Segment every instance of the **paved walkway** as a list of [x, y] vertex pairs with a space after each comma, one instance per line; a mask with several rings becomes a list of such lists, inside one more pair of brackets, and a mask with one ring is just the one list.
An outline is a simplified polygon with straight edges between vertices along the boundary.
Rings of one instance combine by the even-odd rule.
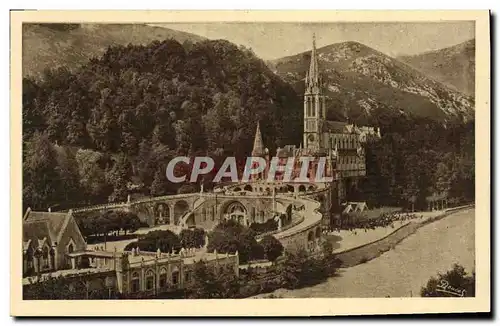
[[298, 214], [303, 214], [304, 218], [302, 222], [283, 231], [274, 234], [274, 238], [281, 239], [290, 236], [310, 227], [315, 224], [319, 223], [321, 221], [322, 215], [321, 213], [314, 211], [320, 207], [320, 203], [314, 200], [307, 198], [298, 197], [294, 200], [300, 201], [304, 206], [304, 210]]
[[[419, 296], [421, 287], [425, 285], [430, 278], [451, 269], [454, 263], [462, 264], [469, 274], [474, 270], [475, 262], [475, 232], [474, 228], [475, 216], [475, 209], [468, 209], [462, 211], [458, 211], [438, 221], [422, 226], [412, 235], [405, 239], [393, 249], [366, 263], [340, 270], [338, 276], [328, 278], [325, 282], [309, 287], [293, 290], [280, 289], [272, 293], [276, 296], [288, 298], [314, 298], [337, 297], [341, 298], [392, 297], [402, 297]], [[254, 297], [259, 298], [270, 296], [269, 294], [261, 294]]]
[[404, 225], [414, 222], [422, 222], [429, 218], [434, 217], [443, 213], [443, 211], [435, 211], [431, 212], [418, 212], [412, 213], [418, 216], [422, 216], [422, 218], [418, 218], [411, 220], [394, 222], [394, 228], [390, 226], [384, 227], [379, 227], [373, 230], [369, 229], [366, 230], [362, 229], [355, 229], [354, 231], [344, 230], [332, 232], [325, 236], [333, 244], [334, 252], [337, 253], [364, 245], [385, 237]]

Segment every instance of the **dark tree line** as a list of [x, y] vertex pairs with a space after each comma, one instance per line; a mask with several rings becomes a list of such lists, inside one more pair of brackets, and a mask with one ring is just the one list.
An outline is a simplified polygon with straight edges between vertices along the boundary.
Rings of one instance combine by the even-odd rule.
[[111, 233], [115, 233], [118, 237], [122, 231], [126, 236], [127, 232], [135, 232], [141, 225], [140, 220], [136, 214], [130, 212], [118, 211], [109, 211], [89, 216], [81, 215], [76, 215], [76, 221], [83, 236], [85, 236], [87, 239], [92, 236], [107, 236]]
[[384, 205], [420, 209], [427, 209], [426, 197], [434, 195], [442, 194], [449, 199], [458, 202], [466, 202], [473, 201], [475, 197], [475, 185], [474, 120], [465, 124], [459, 123], [452, 123], [444, 124], [429, 119], [400, 117], [386, 120], [380, 119], [382, 137], [380, 141], [367, 145], [366, 154], [367, 176], [360, 185], [361, 192], [356, 195], [369, 202], [370, 206]]
[[207, 250], [212, 253], [215, 249], [219, 253], [228, 253], [233, 254], [238, 251], [240, 263], [245, 263], [251, 260], [267, 259], [271, 261], [275, 261], [282, 254], [284, 249], [280, 242], [271, 235], [267, 235], [259, 242], [254, 238], [257, 234], [255, 231], [236, 222], [231, 220], [220, 222], [208, 235], [208, 245]]
[[198, 228], [182, 230], [179, 235], [169, 230], [162, 230], [152, 231], [140, 236], [138, 240], [129, 244], [125, 248], [126, 251], [130, 251], [135, 248], [139, 248], [141, 251], [156, 252], [159, 248], [161, 252], [168, 253], [174, 252], [178, 253], [181, 248], [199, 248], [205, 246], [205, 230]]
[[[170, 183], [165, 176], [165, 168], [170, 159], [176, 156], [211, 155], [218, 166], [228, 154], [244, 158], [251, 150], [256, 122], [260, 121], [265, 144], [273, 151], [279, 145], [301, 143], [302, 103], [300, 96], [287, 84], [275, 75], [251, 51], [222, 40], [181, 44], [174, 40], [160, 41], [147, 45], [111, 46], [101, 58], [94, 58], [74, 73], [62, 68], [46, 71], [41, 81], [25, 78], [23, 84], [23, 203], [35, 209], [44, 209], [65, 203], [73, 206], [124, 200], [131, 191], [153, 196], [177, 193], [182, 185]], [[425, 197], [439, 192], [464, 201], [474, 199], [474, 124], [449, 121], [445, 124], [428, 119], [398, 115], [388, 109], [375, 112], [369, 124], [381, 127], [383, 140], [366, 148], [367, 176], [357, 193], [376, 205], [409, 205], [410, 200], [417, 208], [425, 205]], [[205, 180], [206, 189], [210, 187], [210, 175]]]
[[[180, 155], [208, 154], [218, 158], [228, 155], [244, 156], [250, 152], [257, 121], [261, 121], [261, 128], [267, 145], [272, 149], [279, 145], [299, 142], [301, 137], [301, 101], [290, 86], [276, 76], [250, 51], [223, 40], [209, 41], [183, 45], [174, 40], [156, 41], [146, 46], [135, 45], [110, 47], [102, 57], [93, 59], [79, 70], [73, 73], [64, 68], [46, 71], [41, 81], [25, 78], [23, 82], [23, 139], [26, 161], [30, 161], [40, 145], [38, 139], [65, 148], [80, 149], [89, 157], [85, 157], [86, 171], [90, 176], [71, 174], [76, 180], [75, 201], [84, 201], [91, 195], [91, 201], [124, 200], [127, 182], [133, 181], [144, 186], [145, 192], [157, 195], [176, 192], [178, 185], [169, 184], [164, 177], [165, 168], [170, 158]], [[61, 201], [64, 197], [58, 183], [49, 174], [43, 181], [33, 174], [45, 169], [54, 175], [56, 155], [46, 152], [35, 167], [35, 162], [25, 165], [25, 202], [37, 207], [47, 207]]]

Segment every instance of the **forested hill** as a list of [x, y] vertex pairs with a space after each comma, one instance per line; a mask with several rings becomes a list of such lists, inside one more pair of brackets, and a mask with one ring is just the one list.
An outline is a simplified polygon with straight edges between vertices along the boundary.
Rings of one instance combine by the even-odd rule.
[[[47, 143], [58, 144], [70, 158], [79, 168], [79, 183], [84, 189], [75, 193], [87, 194], [87, 198], [105, 198], [115, 189], [109, 200], [120, 200], [126, 198], [125, 186], [131, 174], [138, 178], [137, 182], [152, 188], [152, 194], [161, 194], [169, 191], [164, 179], [164, 168], [170, 156], [201, 153], [215, 155], [246, 155], [250, 152], [257, 122], [259, 120], [265, 144], [272, 149], [281, 144], [299, 143], [301, 138], [301, 101], [292, 88], [269, 70], [265, 64], [250, 51], [223, 40], [207, 41], [184, 45], [171, 39], [161, 42], [155, 41], [146, 46], [134, 45], [110, 47], [102, 57], [92, 59], [75, 72], [60, 68], [46, 73], [42, 81], [27, 78], [23, 79], [23, 119], [25, 202], [35, 207], [64, 201], [56, 195], [58, 185], [48, 185], [62, 181], [47, 179], [50, 174], [45, 170], [43, 179], [38, 169], [54, 169], [49, 163], [40, 161], [52, 152]], [[110, 154], [122, 166], [119, 170], [106, 156]], [[31, 193], [34, 188], [44, 189], [44, 194]], [[88, 171], [99, 167], [103, 171]], [[108, 185], [94, 184], [103, 181]], [[71, 178], [65, 175], [62, 180]]]
[[73, 70], [88, 62], [89, 58], [102, 56], [109, 46], [133, 44], [138, 45], [145, 45], [155, 40], [175, 39], [181, 43], [188, 42], [194, 43], [205, 39], [203, 37], [193, 34], [165, 28], [151, 26], [143, 24], [58, 24], [23, 24], [23, 76], [40, 77], [46, 68], [64, 67]]
[[[351, 121], [355, 121], [359, 124], [380, 124], [392, 116], [422, 117], [444, 122], [457, 121], [468, 121], [474, 119], [474, 99], [461, 93], [448, 88], [442, 84], [431, 79], [426, 75], [395, 59], [358, 42], [342, 42], [328, 45], [317, 49], [319, 64], [326, 84], [327, 106], [327, 118], [334, 120], [344, 120], [348, 117]], [[310, 62], [310, 50], [299, 54], [275, 60], [271, 65], [276, 73], [295, 86], [296, 90], [300, 95], [304, 90], [304, 77]]]

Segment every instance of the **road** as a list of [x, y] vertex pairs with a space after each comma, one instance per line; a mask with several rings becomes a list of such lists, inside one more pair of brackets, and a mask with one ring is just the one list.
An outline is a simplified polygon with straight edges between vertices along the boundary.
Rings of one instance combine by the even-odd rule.
[[[454, 263], [459, 263], [470, 273], [474, 267], [474, 243], [475, 239], [474, 230], [474, 209], [460, 211], [442, 219], [424, 226], [399, 244], [395, 248], [368, 262], [354, 267], [340, 270], [339, 276], [333, 277], [322, 283], [311, 287], [294, 290], [279, 289], [272, 294], [282, 297], [296, 297], [300, 298], [317, 297], [398, 297], [419, 296], [421, 287], [425, 285], [429, 278], [440, 272], [444, 272], [450, 269]], [[269, 294], [257, 296], [265, 297]]]

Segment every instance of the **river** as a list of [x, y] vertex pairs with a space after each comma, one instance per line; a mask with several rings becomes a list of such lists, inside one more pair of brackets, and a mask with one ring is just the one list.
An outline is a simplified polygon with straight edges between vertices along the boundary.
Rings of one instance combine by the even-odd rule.
[[[475, 255], [474, 248], [475, 236], [474, 232], [475, 226], [474, 222], [475, 210], [469, 209], [454, 213], [442, 219], [424, 226], [404, 240], [393, 249], [366, 263], [349, 268], [340, 270], [338, 276], [332, 277], [320, 284], [311, 287], [294, 290], [279, 289], [272, 294], [285, 298], [336, 297], [397, 297], [420, 296], [420, 290], [431, 277], [451, 269], [454, 263], [460, 263], [469, 274], [474, 268]], [[270, 294], [258, 296], [265, 297]]]

